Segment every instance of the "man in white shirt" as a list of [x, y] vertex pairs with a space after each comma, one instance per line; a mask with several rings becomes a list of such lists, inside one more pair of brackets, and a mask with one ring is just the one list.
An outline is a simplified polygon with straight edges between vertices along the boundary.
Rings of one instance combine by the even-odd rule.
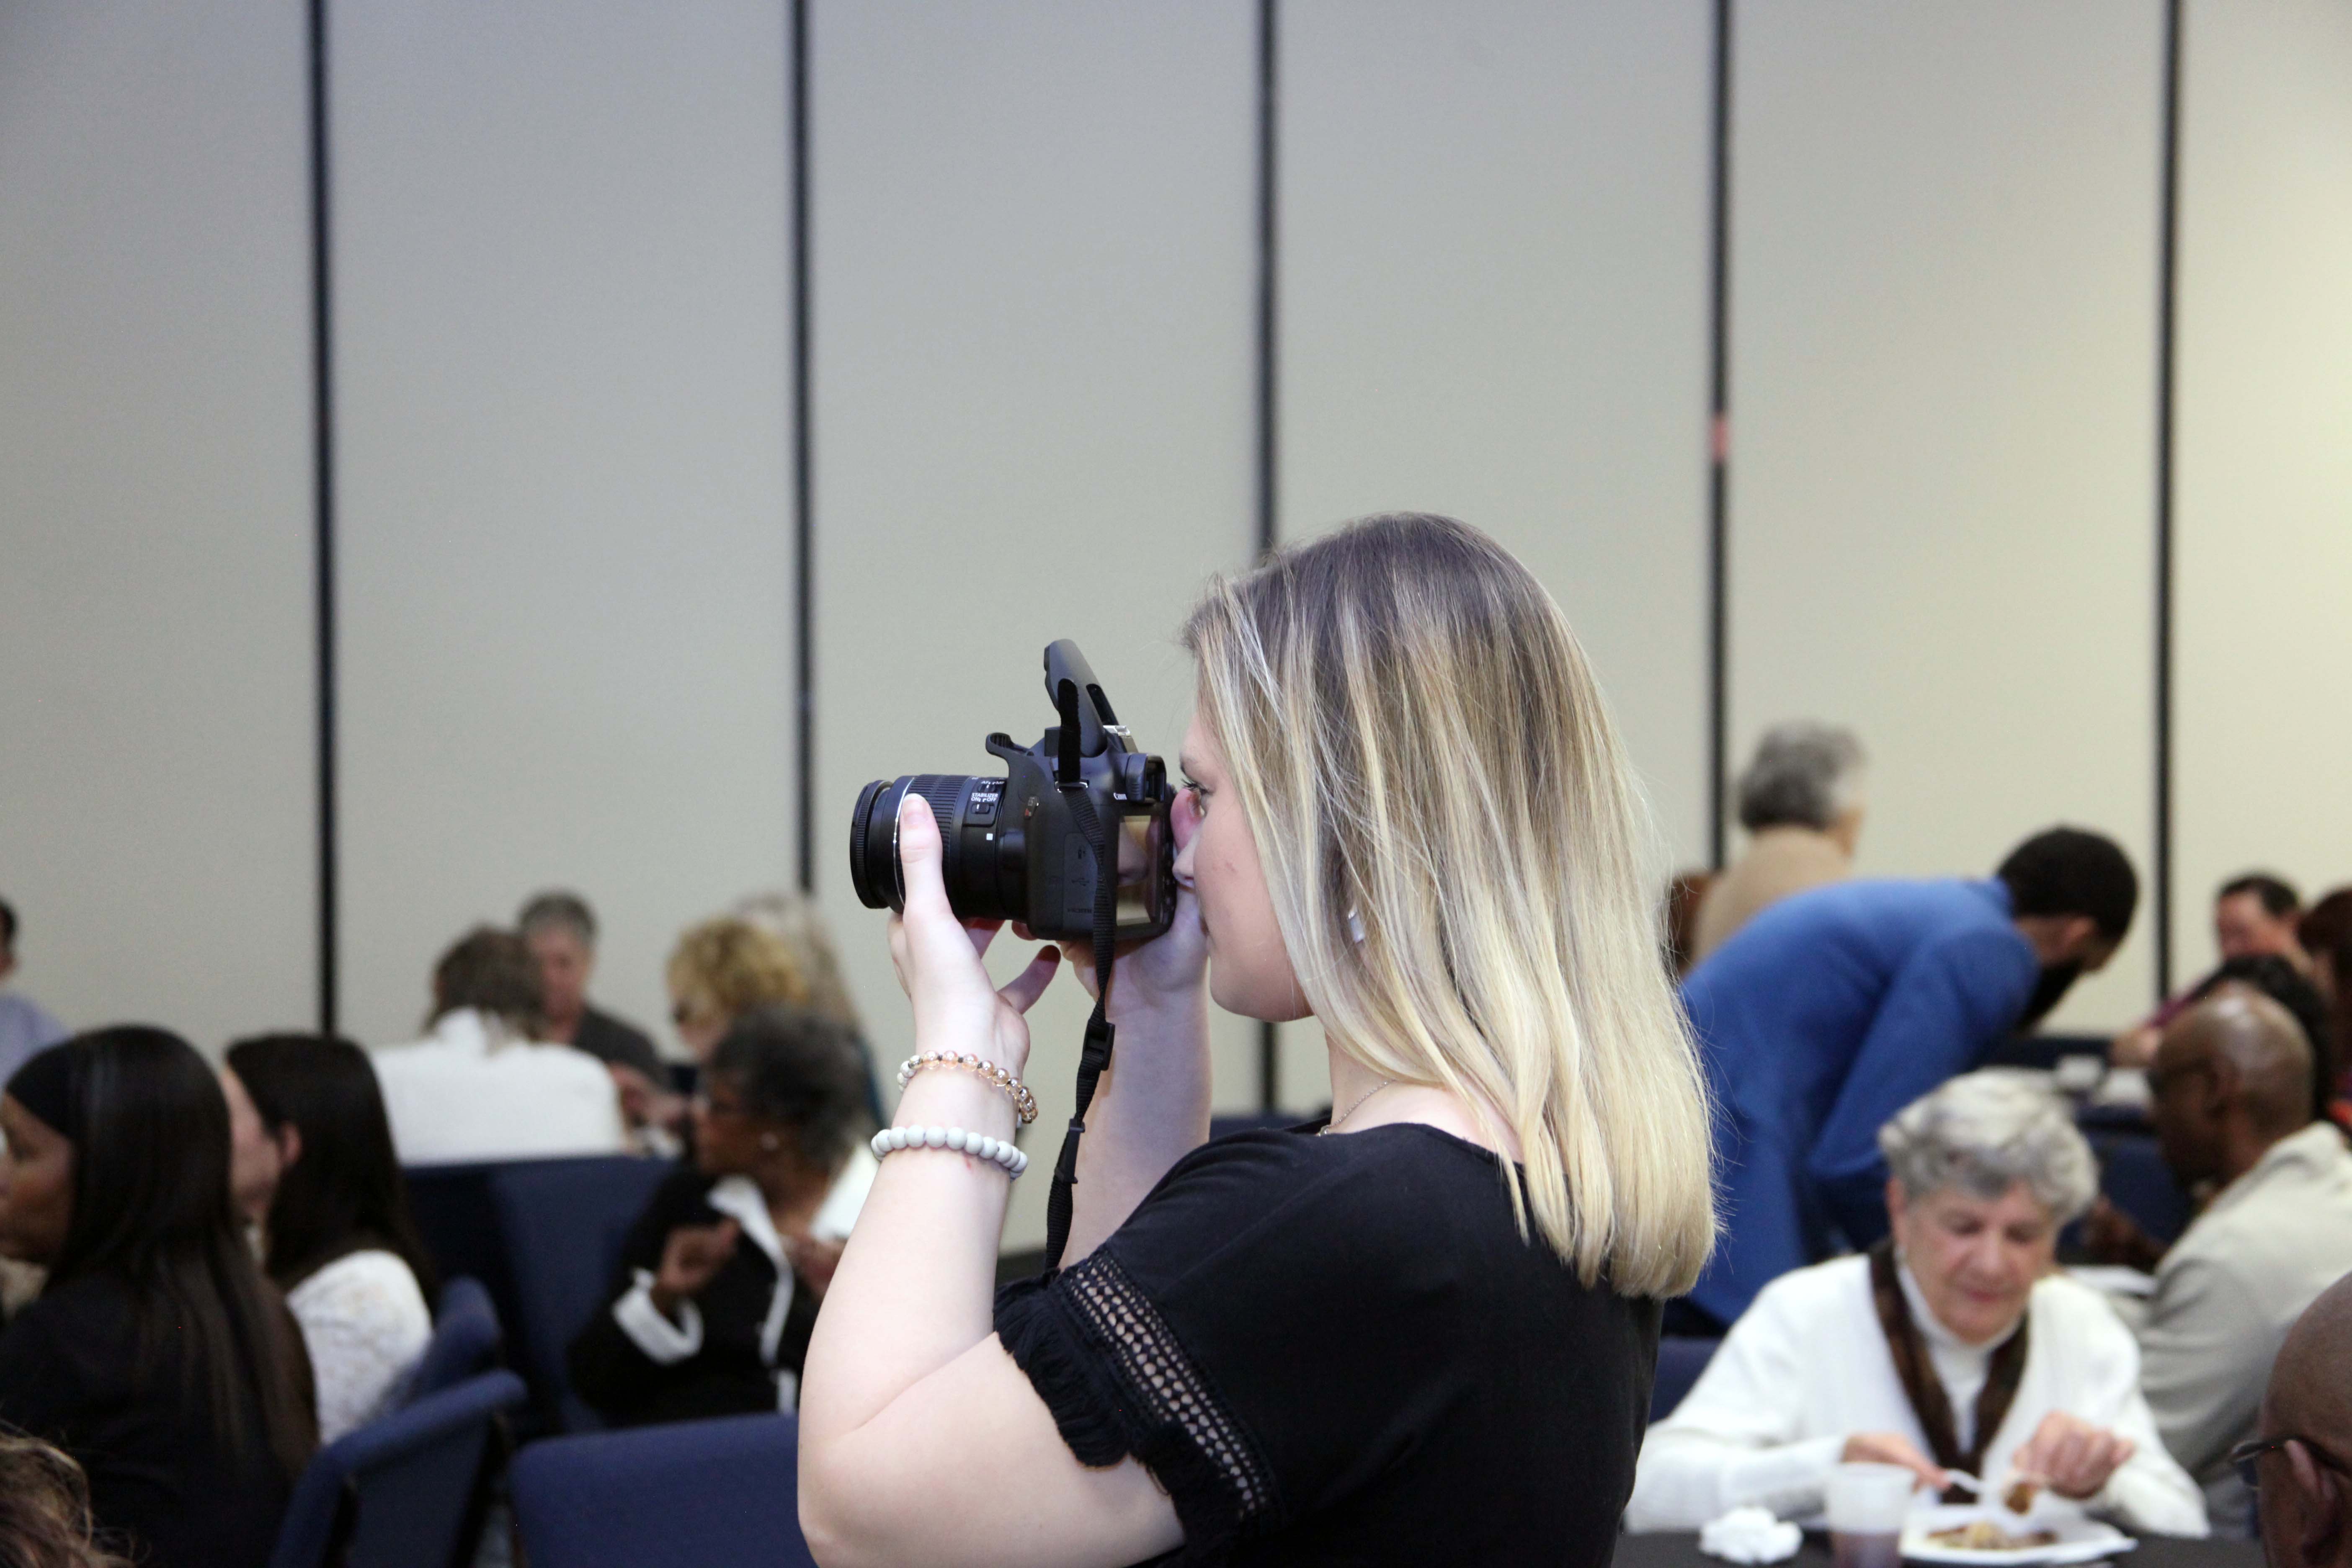
[[410, 1165], [625, 1152], [626, 1139], [614, 1083], [604, 1065], [583, 1052], [534, 1040], [541, 1003], [540, 974], [527, 945], [514, 934], [481, 927], [453, 946], [436, 967], [433, 1030], [425, 1040], [373, 1053], [400, 1161]]
[[2211, 1184], [2219, 1190], [2193, 1224], [2163, 1256], [2147, 1299], [2116, 1302], [2139, 1341], [2144, 1390], [2168, 1449], [2203, 1486], [2216, 1532], [2242, 1537], [2252, 1533], [2252, 1500], [2227, 1459], [2232, 1446], [2254, 1435], [2265, 1384], [2289, 1327], [2320, 1293], [2352, 1268], [2352, 1152], [2333, 1123], [2311, 1121], [2313, 1055], [2306, 1035], [2290, 1013], [2259, 992], [2233, 984], [2181, 1015], [2168, 1026], [2149, 1077], [2153, 1118], [2166, 1160], [2186, 1187]]
[[1881, 1132], [1893, 1237], [1875, 1249], [1784, 1275], [1767, 1286], [1732, 1329], [1687, 1399], [1647, 1435], [1625, 1518], [1629, 1530], [1693, 1530], [1737, 1506], [1756, 1503], [1794, 1520], [1818, 1513], [1831, 1471], [1844, 1459], [1899, 1463], [1938, 1489], [1959, 1468], [1999, 1489], [2015, 1475], [2138, 1531], [2201, 1537], [2208, 1528], [2199, 1490], [2166, 1451], [2138, 1386], [2139, 1358], [2132, 1338], [2098, 1293], [2049, 1271], [2057, 1229], [2086, 1206], [2096, 1185], [2091, 1153], [2065, 1111], [2045, 1092], [1996, 1070], [1958, 1077], [1901, 1111]]

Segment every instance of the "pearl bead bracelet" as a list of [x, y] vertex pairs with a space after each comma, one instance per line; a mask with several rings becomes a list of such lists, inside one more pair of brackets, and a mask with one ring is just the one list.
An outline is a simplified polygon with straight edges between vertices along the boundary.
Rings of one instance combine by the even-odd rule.
[[1020, 1124], [1026, 1125], [1035, 1122], [1039, 1108], [1033, 1093], [1012, 1073], [972, 1054], [930, 1051], [909, 1058], [898, 1068], [898, 1084], [903, 1090], [919, 1070], [936, 1067], [953, 1067], [974, 1072], [1007, 1095], [1013, 1104]]
[[1009, 1142], [954, 1128], [913, 1126], [890, 1128], [876, 1133], [869, 1145], [877, 1159], [903, 1150], [921, 1148], [940, 1149], [969, 1154], [998, 1164], [1010, 1177], [1017, 1178], [1028, 1168], [1028, 1156]]

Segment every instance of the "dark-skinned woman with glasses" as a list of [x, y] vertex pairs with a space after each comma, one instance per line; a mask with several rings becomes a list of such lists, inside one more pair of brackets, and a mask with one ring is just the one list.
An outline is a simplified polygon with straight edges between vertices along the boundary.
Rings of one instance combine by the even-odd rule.
[[711, 1052], [693, 1110], [693, 1155], [658, 1190], [632, 1230], [605, 1305], [570, 1348], [574, 1388], [615, 1426], [793, 1408], [815, 1313], [877, 1167], [862, 1139], [870, 1130], [864, 1059], [845, 1028], [803, 1010], [767, 1005], [737, 1017]]

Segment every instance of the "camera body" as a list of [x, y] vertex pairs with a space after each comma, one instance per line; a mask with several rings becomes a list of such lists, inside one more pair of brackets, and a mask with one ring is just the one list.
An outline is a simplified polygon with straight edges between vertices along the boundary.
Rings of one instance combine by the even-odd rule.
[[1061, 720], [1031, 748], [1020, 748], [1003, 732], [988, 735], [985, 748], [1005, 764], [1005, 776], [926, 774], [872, 781], [863, 788], [854, 811], [850, 842], [852, 885], [866, 908], [902, 910], [905, 887], [898, 853], [898, 816], [902, 799], [911, 792], [930, 806], [942, 840], [942, 874], [950, 905], [961, 918], [1019, 921], [1040, 941], [1090, 941], [1099, 914], [1108, 912], [1117, 942], [1145, 940], [1165, 932], [1173, 918], [1176, 898], [1170, 813], [1174, 796], [1162, 758], [1137, 751], [1076, 644], [1065, 638], [1047, 646], [1044, 658], [1046, 691]]

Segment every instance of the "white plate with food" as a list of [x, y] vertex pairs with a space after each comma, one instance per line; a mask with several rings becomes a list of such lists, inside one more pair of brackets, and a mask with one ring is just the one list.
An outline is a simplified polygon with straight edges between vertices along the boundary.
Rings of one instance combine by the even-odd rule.
[[1972, 1503], [1936, 1506], [1914, 1511], [1905, 1526], [1899, 1547], [1903, 1559], [1915, 1562], [1989, 1568], [2021, 1568], [2029, 1564], [2088, 1563], [2135, 1549], [2137, 1542], [2114, 1527], [2073, 1510], [2043, 1506], [2022, 1517], [1998, 1506]]

